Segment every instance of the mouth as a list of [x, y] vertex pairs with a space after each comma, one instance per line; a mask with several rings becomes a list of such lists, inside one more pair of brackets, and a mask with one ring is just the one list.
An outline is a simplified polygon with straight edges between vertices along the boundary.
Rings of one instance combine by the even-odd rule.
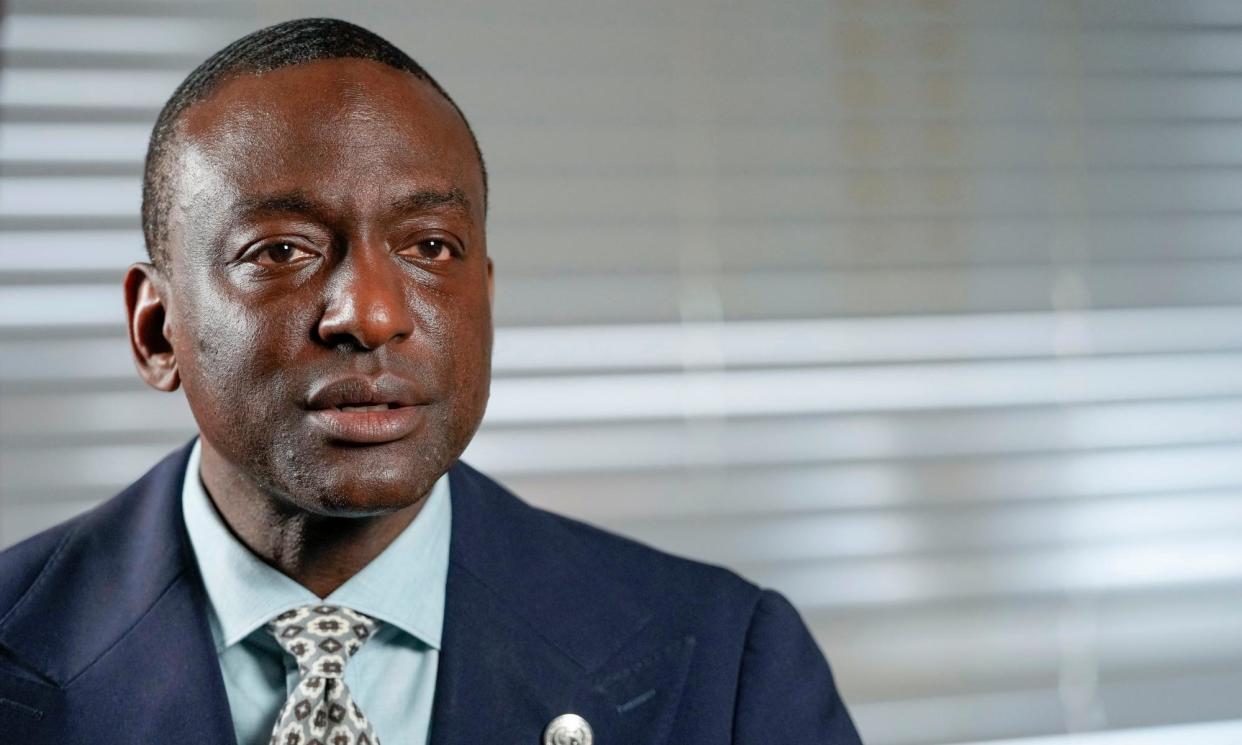
[[401, 408], [401, 404], [391, 403], [380, 403], [382, 404], [346, 405], [342, 405], [334, 407], [337, 411], [347, 412], [387, 411], [396, 408]]
[[317, 387], [307, 399], [308, 419], [331, 440], [359, 444], [382, 444], [402, 439], [417, 430], [423, 421], [424, 401], [410, 382], [390, 376], [384, 376], [377, 379], [347, 378], [328, 382]]
[[385, 404], [372, 405], [352, 405], [310, 410], [308, 418], [332, 440], [360, 444], [382, 444], [402, 439], [415, 431], [421, 422], [423, 406], [401, 406]]

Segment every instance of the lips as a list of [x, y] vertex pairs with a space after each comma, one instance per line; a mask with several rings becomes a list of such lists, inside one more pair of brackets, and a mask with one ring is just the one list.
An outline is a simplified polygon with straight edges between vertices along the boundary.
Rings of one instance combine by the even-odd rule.
[[308, 419], [332, 440], [363, 444], [379, 444], [398, 440], [412, 433], [420, 425], [426, 400], [411, 382], [391, 375], [385, 375], [377, 378], [351, 377], [328, 381], [317, 386], [307, 399]]

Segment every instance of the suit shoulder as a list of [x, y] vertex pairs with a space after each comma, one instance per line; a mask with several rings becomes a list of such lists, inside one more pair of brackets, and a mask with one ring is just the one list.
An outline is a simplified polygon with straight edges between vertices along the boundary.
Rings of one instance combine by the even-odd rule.
[[646, 589], [675, 591], [679, 588], [694, 588], [701, 592], [708, 591], [723, 599], [744, 599], [757, 602], [762, 591], [758, 586], [725, 567], [677, 555], [584, 521], [533, 507], [573, 536], [591, 552], [604, 557], [619, 570]]
[[34, 583], [43, 570], [70, 539], [82, 520], [81, 514], [44, 530], [0, 551], [0, 618], [4, 617]]
[[[0, 552], [0, 619], [4, 619], [41, 579], [56, 583], [58, 592], [80, 599], [83, 579], [88, 573], [116, 590], [117, 583], [128, 577], [126, 567], [143, 564], [136, 556], [160, 543], [154, 539], [161, 535], [169, 535], [180, 518], [178, 511], [169, 508], [179, 494], [179, 483], [173, 481], [182, 470], [189, 449], [188, 445], [169, 455], [140, 478], [117, 494], [103, 500], [90, 509], [24, 540]], [[152, 575], [162, 578], [168, 574], [163, 568]]]
[[487, 509], [509, 513], [508, 524], [528, 523], [529, 529], [513, 532], [523, 537], [521, 546], [515, 547], [525, 555], [534, 555], [539, 570], [562, 579], [580, 578], [601, 591], [608, 587], [628, 590], [631, 596], [670, 606], [702, 605], [713, 609], [725, 606], [748, 611], [758, 603], [762, 589], [727, 568], [673, 554], [584, 521], [530, 505], [485, 475], [470, 469], [472, 475], [486, 484], [489, 495]]

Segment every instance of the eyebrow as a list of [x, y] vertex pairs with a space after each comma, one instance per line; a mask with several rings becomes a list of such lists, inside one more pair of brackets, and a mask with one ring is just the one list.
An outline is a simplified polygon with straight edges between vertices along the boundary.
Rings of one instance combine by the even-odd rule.
[[[319, 216], [325, 212], [322, 205], [309, 197], [303, 190], [298, 189], [287, 192], [241, 197], [236, 206], [237, 213], [247, 216], [275, 213], [293, 213]], [[397, 214], [444, 209], [450, 209], [466, 213], [470, 213], [470, 200], [458, 187], [446, 190], [426, 189], [413, 191], [391, 201], [389, 207], [391, 212]]]
[[303, 191], [299, 189], [287, 192], [266, 195], [246, 196], [238, 200], [235, 208], [240, 215], [249, 216], [272, 213], [291, 213], [319, 215], [323, 212], [321, 205], [313, 200]]
[[465, 213], [470, 213], [470, 201], [463, 191], [457, 188], [453, 188], [446, 190], [423, 189], [411, 192], [391, 202], [390, 206], [392, 213], [422, 212], [439, 209], [451, 209]]

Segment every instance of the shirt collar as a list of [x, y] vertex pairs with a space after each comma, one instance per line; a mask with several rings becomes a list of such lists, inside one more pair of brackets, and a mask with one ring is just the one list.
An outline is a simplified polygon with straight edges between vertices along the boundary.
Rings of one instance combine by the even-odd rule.
[[435, 649], [440, 648], [449, 557], [451, 518], [449, 480], [446, 473], [435, 483], [417, 517], [377, 557], [322, 601], [306, 588], [262, 561], [233, 535], [209, 497], [200, 479], [201, 439], [196, 439], [188, 460], [182, 496], [183, 516], [208, 596], [209, 619], [218, 652], [242, 640], [279, 613], [306, 604], [322, 602], [345, 606], [393, 625]]

